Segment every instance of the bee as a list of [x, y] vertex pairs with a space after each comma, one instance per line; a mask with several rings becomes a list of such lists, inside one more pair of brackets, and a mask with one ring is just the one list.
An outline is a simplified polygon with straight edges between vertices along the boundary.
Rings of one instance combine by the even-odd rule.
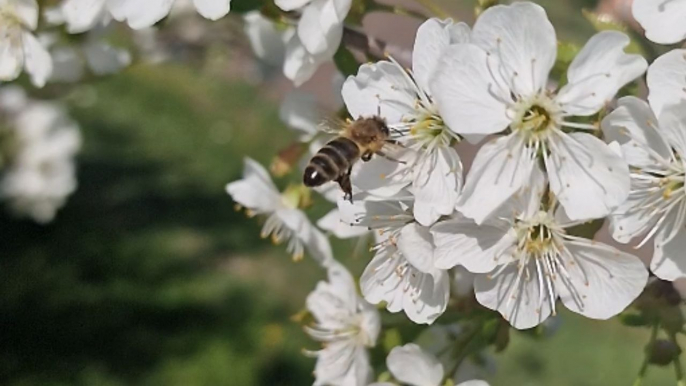
[[358, 159], [367, 162], [376, 154], [397, 162], [401, 162], [389, 157], [381, 150], [387, 143], [397, 143], [390, 139], [390, 130], [384, 119], [378, 116], [366, 117], [361, 117], [356, 120], [346, 122], [338, 132], [338, 136], [330, 141], [317, 152], [310, 160], [304, 171], [303, 180], [304, 185], [308, 187], [316, 187], [330, 181], [336, 181], [345, 194], [345, 199], [352, 201], [352, 190], [350, 178], [352, 167]]

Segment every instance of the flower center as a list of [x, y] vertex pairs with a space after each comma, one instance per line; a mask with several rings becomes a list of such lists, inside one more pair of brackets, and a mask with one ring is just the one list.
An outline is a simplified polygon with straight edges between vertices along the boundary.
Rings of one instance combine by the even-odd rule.
[[548, 255], [557, 255], [559, 251], [554, 236], [564, 234], [564, 230], [555, 225], [553, 216], [545, 211], [541, 211], [530, 220], [516, 222], [515, 228], [518, 238], [518, 250], [527, 254], [535, 258], [542, 258]]
[[311, 190], [303, 185], [301, 184], [292, 184], [285, 189], [281, 195], [282, 202], [285, 207], [292, 209], [305, 208], [312, 205]]
[[524, 136], [528, 140], [544, 140], [550, 131], [559, 125], [559, 117], [561, 110], [557, 103], [546, 93], [542, 92], [529, 99], [524, 99], [518, 100], [512, 108], [513, 117], [510, 127], [512, 131]]
[[438, 146], [449, 146], [454, 139], [459, 141], [459, 137], [448, 128], [432, 103], [421, 100], [417, 100], [415, 106], [416, 115], [405, 120], [404, 125], [409, 128], [409, 135], [422, 149], [432, 149]]

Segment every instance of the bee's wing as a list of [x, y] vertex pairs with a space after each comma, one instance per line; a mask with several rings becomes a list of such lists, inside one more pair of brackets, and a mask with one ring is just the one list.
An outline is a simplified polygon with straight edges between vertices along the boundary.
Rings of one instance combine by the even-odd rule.
[[339, 135], [344, 128], [348, 123], [342, 119], [333, 117], [327, 117], [320, 122], [318, 126], [318, 130], [328, 134], [335, 135]]

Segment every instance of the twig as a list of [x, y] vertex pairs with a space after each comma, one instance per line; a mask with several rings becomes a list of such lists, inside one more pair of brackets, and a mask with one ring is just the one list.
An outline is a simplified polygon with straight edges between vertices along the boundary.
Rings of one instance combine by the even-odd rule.
[[381, 59], [388, 56], [392, 56], [397, 61], [405, 65], [409, 65], [412, 61], [412, 52], [408, 49], [394, 44], [388, 43], [359, 31], [346, 26], [343, 35], [343, 42], [346, 46], [378, 59]]

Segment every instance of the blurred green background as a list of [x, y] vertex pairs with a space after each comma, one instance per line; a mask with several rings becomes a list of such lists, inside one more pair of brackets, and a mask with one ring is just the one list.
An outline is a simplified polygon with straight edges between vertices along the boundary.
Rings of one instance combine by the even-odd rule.
[[[270, 86], [257, 87], [232, 76], [221, 76], [203, 66], [170, 64], [157, 66], [136, 65], [122, 74], [82, 86], [67, 97], [72, 116], [81, 123], [85, 144], [79, 160], [79, 189], [53, 223], [43, 227], [0, 214], [0, 385], [153, 385], [178, 386], [231, 385], [311, 385], [314, 360], [301, 355], [301, 350], [318, 348], [289, 317], [301, 311], [307, 294], [325, 274], [309, 259], [294, 264], [283, 250], [259, 239], [259, 223], [234, 210], [234, 204], [224, 192], [225, 183], [240, 178], [243, 157], [248, 155], [265, 164], [294, 137], [278, 119], [278, 108]], [[596, 322], [563, 312], [560, 330], [547, 340], [536, 340], [514, 332], [511, 346], [502, 354], [496, 354], [497, 372], [489, 381], [495, 386], [578, 386], [631, 385], [642, 361], [648, 331], [627, 328], [614, 321]], [[581, 7], [594, 7], [595, 1], [543, 1], [562, 37], [582, 43], [593, 32], [580, 13]], [[350, 265], [358, 276], [369, 256], [352, 257], [353, 244], [334, 241], [338, 257]], [[644, 385], [674, 385], [672, 368], [651, 369]], [[469, 20], [473, 1], [446, 3], [446, 7]]]

